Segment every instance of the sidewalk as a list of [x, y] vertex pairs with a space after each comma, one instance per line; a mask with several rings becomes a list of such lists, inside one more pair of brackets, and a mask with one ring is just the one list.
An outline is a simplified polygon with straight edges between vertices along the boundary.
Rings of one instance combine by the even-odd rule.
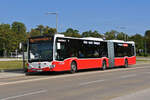
[[23, 59], [17, 58], [0, 58], [0, 61], [12, 61], [21, 60]]
[[10, 78], [20, 76], [25, 76], [25, 73], [22, 71], [12, 71], [10, 72], [0, 72], [0, 79], [5, 78]]
[[138, 60], [149, 60], [150, 62], [150, 57], [139, 57], [139, 56], [135, 58]]

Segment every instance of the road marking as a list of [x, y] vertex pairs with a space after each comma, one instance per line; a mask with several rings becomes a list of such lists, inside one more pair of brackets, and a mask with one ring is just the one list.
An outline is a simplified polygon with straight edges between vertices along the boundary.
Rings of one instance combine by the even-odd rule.
[[110, 99], [112, 100], [149, 100], [150, 96], [149, 95], [150, 91], [149, 87], [148, 89], [142, 90], [132, 93], [118, 97]]
[[143, 73], [150, 74], [150, 72], [145, 72]]
[[106, 80], [97, 80], [95, 81], [85, 82], [78, 84], [81, 86], [82, 85], [86, 85], [90, 84], [97, 83], [105, 81]]
[[91, 74], [102, 73], [113, 72], [120, 71], [124, 71], [133, 69], [137, 69], [148, 68], [146, 67], [132, 67], [134, 68], [128, 67], [130, 68], [120, 69], [114, 69], [102, 71], [86, 72], [82, 73], [69, 74], [65, 75], [52, 76], [44, 78], [31, 79], [18, 81], [11, 82], [5, 83], [0, 84], [0, 86], [4, 85], [8, 85], [15, 84], [24, 83], [38, 81], [50, 79], [63, 78], [75, 76], [87, 75]]
[[47, 90], [39, 90], [41, 91], [29, 92], [31, 93], [22, 94], [14, 96], [12, 96], [1, 99], [0, 100], [4, 100], [15, 99], [21, 97], [32, 95], [38, 94], [41, 93], [47, 92]]
[[135, 77], [137, 75], [135, 74], [132, 74], [128, 75], [120, 76], [120, 78], [124, 78]]

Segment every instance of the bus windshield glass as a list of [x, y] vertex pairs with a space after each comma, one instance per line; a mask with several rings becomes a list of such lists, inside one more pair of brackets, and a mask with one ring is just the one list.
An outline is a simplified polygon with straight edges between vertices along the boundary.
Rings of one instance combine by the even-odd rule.
[[30, 43], [29, 48], [29, 60], [30, 62], [41, 61], [52, 61], [53, 59], [53, 42], [48, 40], [46, 41], [40, 41], [32, 43]]

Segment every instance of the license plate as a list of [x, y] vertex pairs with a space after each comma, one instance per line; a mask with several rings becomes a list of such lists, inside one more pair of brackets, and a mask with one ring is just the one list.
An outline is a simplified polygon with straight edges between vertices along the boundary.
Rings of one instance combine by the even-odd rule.
[[37, 72], [42, 72], [42, 70], [37, 70]]

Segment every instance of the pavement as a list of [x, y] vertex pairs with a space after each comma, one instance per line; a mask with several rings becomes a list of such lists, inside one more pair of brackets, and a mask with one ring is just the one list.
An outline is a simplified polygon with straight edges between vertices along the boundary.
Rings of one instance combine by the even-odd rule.
[[[6, 76], [5, 77], [0, 77], [0, 100], [54, 100], [132, 100], [149, 100], [150, 96], [149, 94], [150, 90], [150, 63], [141, 63], [141, 62], [137, 64], [129, 67], [130, 68], [117, 68], [109, 69], [104, 71], [100, 70], [85, 70], [74, 74], [70, 74], [66, 72], [64, 73], [51, 73], [41, 74], [26, 76], [24, 74], [20, 73], [10, 73], [14, 75], [14, 77], [10, 77]], [[19, 76], [15, 76], [15, 74], [17, 75]]]
[[25, 76], [24, 71], [11, 71], [13, 70], [6, 72], [1, 72], [0, 75], [0, 79], [5, 78], [11, 78], [21, 76]]
[[150, 62], [150, 57], [136, 57], [136, 59], [141, 60], [149, 60]]
[[17, 58], [0, 58], [0, 61], [12, 61], [21, 60], [23, 59]]

